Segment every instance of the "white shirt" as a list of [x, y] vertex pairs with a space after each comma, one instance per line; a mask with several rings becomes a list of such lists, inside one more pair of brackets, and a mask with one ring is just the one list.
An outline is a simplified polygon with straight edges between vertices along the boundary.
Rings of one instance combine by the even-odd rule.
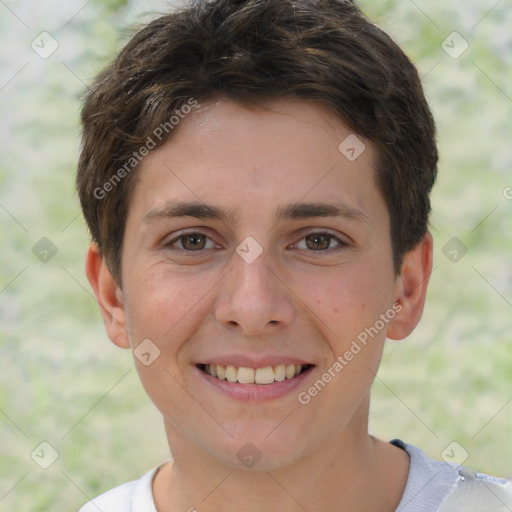
[[[396, 512], [510, 512], [512, 508], [512, 481], [475, 472], [468, 468], [452, 463], [438, 461], [428, 458], [420, 449], [397, 440], [394, 444], [406, 450], [410, 457], [410, 468], [405, 490]], [[84, 505], [78, 512], [157, 512], [152, 495], [152, 480], [162, 465], [154, 468], [137, 480], [123, 484], [104, 493]]]

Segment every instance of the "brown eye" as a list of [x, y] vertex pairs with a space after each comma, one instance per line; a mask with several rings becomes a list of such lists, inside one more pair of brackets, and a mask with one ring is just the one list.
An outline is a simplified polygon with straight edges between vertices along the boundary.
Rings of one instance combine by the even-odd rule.
[[[332, 253], [346, 248], [349, 244], [331, 233], [325, 232], [314, 232], [303, 237], [299, 243], [295, 244], [295, 247], [304, 250], [311, 252], [325, 252]], [[337, 244], [331, 248], [333, 239]]]
[[331, 235], [323, 234], [312, 234], [305, 237], [306, 242], [306, 246], [310, 249], [315, 250], [323, 250], [328, 249], [331, 243], [332, 238], [335, 238]]
[[186, 233], [183, 233], [164, 245], [165, 247], [171, 251], [184, 254], [194, 252], [201, 253], [214, 248], [216, 244], [205, 234], [198, 232], [190, 232]]
[[199, 233], [194, 233], [185, 235], [180, 236], [182, 248], [186, 250], [200, 250], [204, 248], [206, 241], [207, 237]]
[[[298, 242], [292, 246], [292, 248], [301, 250], [313, 256], [318, 256], [323, 255], [328, 256], [337, 253], [346, 249], [352, 244], [326, 231], [316, 231], [306, 235]], [[335, 243], [333, 244], [333, 239]]]

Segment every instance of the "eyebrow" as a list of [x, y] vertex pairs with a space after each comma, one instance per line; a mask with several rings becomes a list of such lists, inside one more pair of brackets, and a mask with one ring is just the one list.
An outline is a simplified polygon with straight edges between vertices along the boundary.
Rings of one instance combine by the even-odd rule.
[[[148, 223], [152, 221], [157, 220], [185, 217], [193, 217], [199, 219], [206, 219], [219, 220], [226, 223], [236, 223], [238, 218], [234, 209], [224, 209], [213, 205], [209, 205], [201, 202], [167, 202], [162, 206], [154, 209], [147, 213], [143, 218], [142, 223]], [[368, 217], [360, 210], [341, 202], [332, 203], [320, 202], [308, 202], [304, 203], [292, 203], [285, 205], [279, 206], [276, 213], [276, 220], [296, 220], [320, 217], [340, 217], [357, 221], [368, 222]]]

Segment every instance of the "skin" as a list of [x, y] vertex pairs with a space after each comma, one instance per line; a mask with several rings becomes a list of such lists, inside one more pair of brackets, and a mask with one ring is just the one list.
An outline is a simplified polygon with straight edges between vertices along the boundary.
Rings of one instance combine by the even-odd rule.
[[[142, 340], [150, 339], [161, 353], [148, 367], [134, 358], [143, 386], [163, 417], [173, 461], [163, 465], [152, 483], [157, 510], [247, 511], [395, 511], [404, 490], [409, 468], [407, 453], [368, 434], [369, 392], [382, 355], [385, 339], [403, 339], [411, 333], [421, 317], [432, 263], [432, 238], [429, 233], [404, 259], [401, 275], [394, 275], [388, 211], [374, 180], [376, 153], [371, 143], [361, 138], [367, 148], [353, 163], [338, 150], [338, 146], [352, 131], [321, 105], [300, 101], [278, 100], [266, 103], [265, 109], [248, 109], [225, 99], [203, 105], [181, 121], [170, 140], [144, 158], [130, 203], [122, 256], [122, 291], [112, 277], [95, 244], [89, 246], [85, 270], [100, 305], [108, 336], [117, 346], [135, 349]], [[215, 356], [232, 354], [293, 356], [315, 365], [299, 389], [282, 397], [264, 401], [240, 401], [205, 384], [195, 365]], [[297, 401], [297, 392], [307, 390], [349, 347], [358, 334], [374, 324], [394, 303], [402, 309], [306, 406]], [[330, 217], [275, 220], [277, 207], [290, 202], [341, 202], [361, 212], [364, 218]], [[231, 210], [237, 215], [231, 222], [190, 217], [144, 219], [148, 214], [175, 200], [203, 202]], [[235, 250], [250, 235], [262, 247], [262, 254], [249, 264]], [[245, 467], [236, 455], [248, 441], [256, 447], [262, 458], [252, 467]], [[341, 240], [331, 239], [327, 249], [307, 235], [326, 231]], [[195, 246], [189, 238], [178, 238], [186, 229], [207, 235]]]

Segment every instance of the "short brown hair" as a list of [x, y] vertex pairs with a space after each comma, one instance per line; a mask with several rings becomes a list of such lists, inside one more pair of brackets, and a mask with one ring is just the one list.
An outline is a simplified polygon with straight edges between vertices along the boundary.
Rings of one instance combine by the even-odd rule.
[[[175, 11], [152, 21], [132, 38], [113, 62], [99, 74], [86, 96], [82, 113], [83, 135], [77, 177], [79, 198], [90, 231], [117, 282], [121, 284], [121, 255], [130, 194], [134, 181], [141, 149], [158, 129], [192, 100], [198, 102], [222, 96], [246, 106], [257, 106], [266, 100], [283, 98], [320, 101], [353, 130], [374, 143], [378, 152], [376, 183], [384, 198], [390, 215], [390, 230], [395, 272], [400, 273], [403, 256], [418, 244], [427, 231], [430, 208], [429, 194], [435, 181], [438, 158], [435, 136], [435, 125], [415, 66], [387, 34], [367, 19], [356, 5], [344, 0], [194, 0]], [[173, 134], [170, 128], [153, 146], [164, 143]]]

